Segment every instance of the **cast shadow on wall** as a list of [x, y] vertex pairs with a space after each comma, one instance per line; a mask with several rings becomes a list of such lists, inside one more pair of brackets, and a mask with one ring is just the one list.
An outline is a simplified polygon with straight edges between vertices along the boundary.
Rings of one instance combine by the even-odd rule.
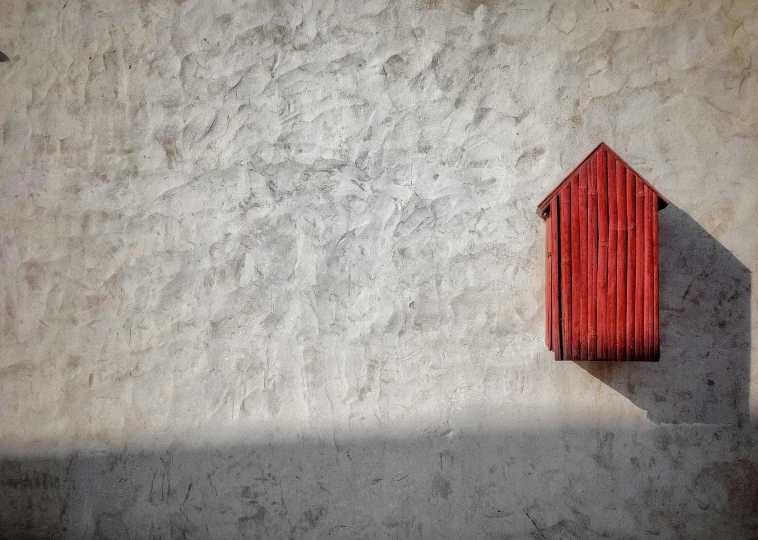
[[[301, 440], [266, 444], [213, 445], [191, 448], [180, 442], [163, 449], [132, 448], [117, 452], [75, 452], [45, 457], [0, 457], [0, 539], [18, 540], [259, 539], [398, 539], [461, 538], [469, 540], [532, 539], [600, 540], [610, 538], [753, 538], [758, 522], [758, 467], [746, 457], [755, 438], [744, 429], [719, 429], [721, 437], [703, 446], [697, 444], [699, 436], [668, 428], [608, 432], [592, 428], [508, 432], [359, 440]], [[694, 448], [683, 461], [682, 449], [688, 442]], [[672, 433], [682, 439], [671, 445]]]
[[660, 325], [661, 357], [658, 363], [636, 362], [574, 362], [580, 367], [633, 402], [637, 406], [647, 411], [649, 419], [657, 423], [741, 424], [749, 418], [750, 345], [751, 306], [750, 301], [751, 273], [734, 255], [682, 210], [672, 205], [659, 212], [660, 286]]

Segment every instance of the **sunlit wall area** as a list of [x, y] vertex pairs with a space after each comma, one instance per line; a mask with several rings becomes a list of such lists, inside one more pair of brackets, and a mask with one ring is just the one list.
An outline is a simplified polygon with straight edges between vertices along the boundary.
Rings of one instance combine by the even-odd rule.
[[[179, 0], [18, 2], [4, 4], [0, 18], [0, 254], [0, 528], [9, 538], [751, 538], [758, 535], [758, 371], [754, 361], [752, 272], [758, 268], [758, 5], [750, 1], [653, 2], [611, 1], [543, 2], [445, 0], [254, 2]], [[602, 140], [610, 146], [673, 203], [660, 212], [660, 363], [556, 363], [545, 346], [545, 230], [535, 207]]]

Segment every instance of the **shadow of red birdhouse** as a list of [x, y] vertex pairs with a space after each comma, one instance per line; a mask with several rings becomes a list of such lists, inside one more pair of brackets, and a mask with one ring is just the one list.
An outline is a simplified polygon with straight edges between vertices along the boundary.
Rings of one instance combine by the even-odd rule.
[[546, 261], [546, 343], [558, 360], [658, 361], [659, 355], [658, 211], [669, 203], [663, 196], [604, 143], [600, 143], [539, 205], [538, 212], [547, 224]]

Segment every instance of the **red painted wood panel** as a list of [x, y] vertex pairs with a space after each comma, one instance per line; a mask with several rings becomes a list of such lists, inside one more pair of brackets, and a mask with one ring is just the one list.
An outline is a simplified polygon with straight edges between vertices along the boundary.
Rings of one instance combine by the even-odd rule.
[[616, 343], [615, 354], [616, 360], [625, 361], [626, 341], [625, 342], [626, 318], [627, 258], [627, 216], [626, 193], [626, 177], [625, 172], [626, 168], [622, 161], [616, 161], [616, 189], [617, 211], [618, 218], [617, 223], [617, 272], [616, 276], [617, 292], [616, 331]]
[[567, 360], [572, 350], [572, 314], [571, 310], [572, 302], [572, 277], [571, 204], [571, 187], [569, 183], [559, 194], [560, 206], [559, 210], [560, 216], [559, 226], [560, 230], [560, 274], [561, 302], [561, 329], [563, 358]]
[[546, 317], [545, 340], [548, 349], [552, 351], [552, 340], [551, 336], [552, 324], [552, 293], [551, 289], [552, 281], [552, 270], [551, 245], [552, 241], [551, 232], [551, 217], [549, 212], [546, 219], [545, 265], [545, 279], [546, 303]]
[[597, 219], [598, 215], [597, 170], [598, 159], [596, 155], [591, 158], [589, 163], [588, 180], [588, 257], [589, 264], [587, 280], [588, 294], [588, 360], [597, 360], [597, 274], [598, 226]]
[[657, 195], [653, 194], [652, 222], [652, 238], [653, 266], [653, 308], [653, 341], [652, 360], [658, 361], [660, 356], [659, 327], [659, 256], [658, 233], [659, 220], [658, 217], [658, 199]]
[[587, 285], [588, 265], [588, 193], [587, 164], [585, 163], [581, 168], [579, 174], [579, 210], [580, 238], [580, 310], [580, 360], [588, 360], [588, 289]]
[[[559, 293], [556, 280], [559, 274], [558, 256], [552, 257], [552, 275], [554, 279], [552, 290], [552, 312], [554, 315], [552, 318], [552, 333], [554, 357], [557, 361], [562, 358], [559, 322], [560, 307], [559, 306]], [[550, 202], [551, 228], [551, 232], [552, 242], [551, 253], [557, 254], [559, 248], [558, 243], [559, 239], [558, 232], [558, 223], [559, 219], [558, 210], [558, 201], [556, 197]]]
[[644, 351], [644, 323], [643, 319], [644, 307], [644, 251], [645, 245], [644, 241], [645, 227], [645, 187], [643, 183], [639, 178], [635, 176], [636, 192], [636, 262], [635, 276], [636, 278], [635, 293], [635, 359], [639, 360], [643, 359]]
[[628, 361], [634, 359], [635, 350], [634, 346], [635, 332], [635, 308], [636, 264], [636, 203], [635, 180], [633, 172], [627, 168], [626, 170], [627, 208], [627, 221], [628, 225], [627, 234], [627, 286], [626, 299], [627, 303], [626, 316], [626, 350], [625, 355]]
[[570, 186], [572, 195], [571, 200], [571, 218], [572, 266], [571, 284], [573, 293], [571, 310], [572, 314], [571, 320], [572, 324], [572, 349], [570, 353], [570, 359], [577, 360], [581, 357], [580, 318], [580, 296], [581, 286], [580, 263], [581, 259], [580, 248], [580, 222], [578, 218], [579, 212], [579, 177], [577, 175], [572, 178]]
[[652, 357], [652, 340], [653, 336], [652, 327], [653, 284], [652, 251], [652, 215], [655, 211], [654, 206], [654, 195], [649, 189], [645, 189], [645, 234], [644, 238], [645, 244], [645, 286], [644, 295], [645, 299], [644, 312], [644, 351], [643, 358], [649, 361]]
[[609, 216], [607, 226], [609, 230], [608, 237], [608, 279], [607, 308], [607, 353], [606, 360], [616, 360], [616, 334], [617, 280], [616, 267], [617, 263], [618, 217], [618, 209], [616, 193], [616, 159], [609, 156], [608, 165], [608, 196]]
[[664, 206], [669, 203], [630, 167], [605, 145], [599, 145], [540, 206], [540, 215], [547, 220], [548, 231], [546, 245], [546, 292], [550, 300], [546, 310], [546, 339], [557, 360], [658, 360], [660, 353], [659, 304], [658, 205]]
[[607, 165], [607, 152], [602, 148], [597, 154], [597, 180], [598, 202], [598, 254], [597, 277], [597, 357], [602, 360], [607, 358], [607, 269], [608, 245], [608, 216], [607, 179], [606, 175]]

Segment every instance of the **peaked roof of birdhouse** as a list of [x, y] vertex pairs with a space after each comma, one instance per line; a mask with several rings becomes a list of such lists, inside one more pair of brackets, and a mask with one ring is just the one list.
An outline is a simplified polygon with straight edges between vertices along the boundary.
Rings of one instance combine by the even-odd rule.
[[542, 201], [538, 206], [537, 213], [544, 219], [546, 216], [546, 211], [549, 204], [552, 199], [579, 170], [585, 162], [586, 162], [599, 150], [604, 149], [615, 157], [619, 161], [620, 161], [629, 169], [647, 186], [658, 196], [659, 200], [658, 209], [665, 208], [670, 202], [651, 184], [604, 142], [602, 142], [590, 152]]

